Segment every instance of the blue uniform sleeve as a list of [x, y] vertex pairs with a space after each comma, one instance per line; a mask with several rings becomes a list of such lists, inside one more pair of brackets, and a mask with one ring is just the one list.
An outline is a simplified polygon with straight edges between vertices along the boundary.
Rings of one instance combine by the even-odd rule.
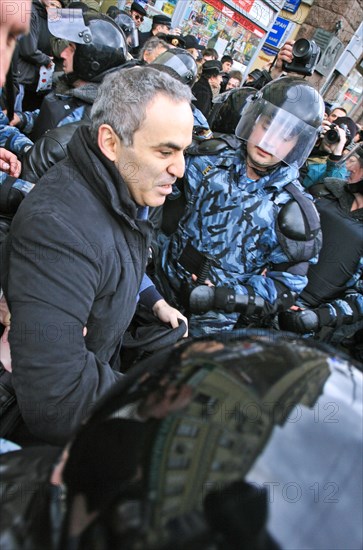
[[151, 310], [155, 303], [163, 298], [156, 288], [154, 284], [148, 276], [144, 274], [140, 287], [139, 294], [139, 302], [150, 310]]
[[3, 147], [19, 156], [21, 156], [28, 148], [32, 147], [33, 143], [30, 139], [21, 132], [18, 128], [7, 125], [7, 126], [0, 127], [0, 147]]

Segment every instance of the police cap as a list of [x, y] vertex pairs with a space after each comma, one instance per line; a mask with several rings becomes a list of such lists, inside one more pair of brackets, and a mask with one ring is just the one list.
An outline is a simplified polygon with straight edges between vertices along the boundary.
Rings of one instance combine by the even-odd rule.
[[145, 17], [147, 14], [146, 10], [141, 5], [136, 2], [132, 2], [130, 10], [133, 11], [134, 11]]
[[153, 18], [153, 26], [160, 25], [164, 25], [170, 28], [171, 26], [171, 18], [165, 15], [155, 15]]

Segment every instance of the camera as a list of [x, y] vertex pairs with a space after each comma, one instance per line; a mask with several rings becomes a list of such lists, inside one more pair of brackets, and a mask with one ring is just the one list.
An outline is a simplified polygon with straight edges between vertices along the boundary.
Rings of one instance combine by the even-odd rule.
[[293, 60], [291, 63], [283, 62], [283, 69], [287, 72], [295, 72], [299, 74], [311, 76], [313, 73], [318, 62], [320, 53], [320, 47], [312, 40], [308, 40], [304, 38], [301, 38], [294, 43], [292, 51], [293, 56]]
[[341, 128], [345, 131], [346, 135], [346, 139], [349, 140], [350, 136], [350, 132], [346, 124], [341, 124], [338, 126], [336, 124], [332, 124], [329, 129], [324, 135], [325, 140], [330, 144], [334, 144], [339, 142], [340, 140], [340, 135], [337, 129], [337, 127]]

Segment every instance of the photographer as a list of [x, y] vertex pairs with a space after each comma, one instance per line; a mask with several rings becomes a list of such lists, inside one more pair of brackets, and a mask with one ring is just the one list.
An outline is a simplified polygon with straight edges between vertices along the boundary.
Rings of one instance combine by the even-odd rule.
[[340, 163], [344, 149], [350, 144], [357, 131], [357, 126], [351, 118], [347, 117], [339, 117], [333, 125], [327, 120], [323, 121], [323, 129], [321, 135], [306, 162], [300, 171], [300, 180], [304, 187], [308, 188], [327, 177], [344, 178], [347, 176], [347, 171], [344, 163]]

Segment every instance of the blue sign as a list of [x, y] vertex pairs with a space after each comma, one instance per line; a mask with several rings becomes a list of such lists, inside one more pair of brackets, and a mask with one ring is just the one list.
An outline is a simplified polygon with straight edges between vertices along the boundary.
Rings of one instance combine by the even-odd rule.
[[265, 41], [265, 45], [268, 45], [278, 47], [288, 27], [291, 22], [289, 20], [281, 18], [282, 17], [277, 17], [275, 22], [272, 28]]
[[263, 52], [270, 56], [276, 56], [278, 52], [278, 50], [275, 50], [267, 46], [263, 46], [262, 49]]
[[301, 0], [286, 0], [286, 1], [282, 9], [291, 13], [295, 14], [300, 6]]

